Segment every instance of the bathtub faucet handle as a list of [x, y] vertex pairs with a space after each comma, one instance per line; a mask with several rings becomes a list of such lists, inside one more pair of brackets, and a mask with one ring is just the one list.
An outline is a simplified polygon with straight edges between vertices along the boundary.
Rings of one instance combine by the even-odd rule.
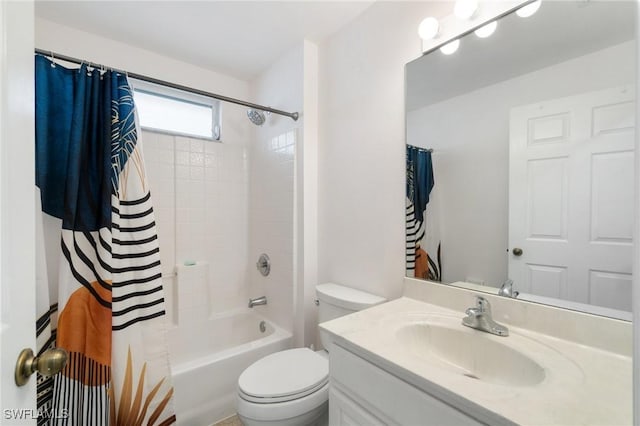
[[248, 307], [251, 308], [257, 305], [265, 305], [267, 304], [267, 300], [266, 296], [261, 296], [261, 297], [250, 299], [249, 300]]

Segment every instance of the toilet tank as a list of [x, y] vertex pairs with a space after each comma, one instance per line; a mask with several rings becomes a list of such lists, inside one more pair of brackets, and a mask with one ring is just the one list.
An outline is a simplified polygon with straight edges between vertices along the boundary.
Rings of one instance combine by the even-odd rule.
[[[359, 290], [332, 283], [326, 283], [316, 286], [316, 292], [319, 303], [318, 319], [319, 323], [327, 321], [385, 302], [385, 298]], [[330, 345], [329, 337], [326, 332], [320, 330], [320, 338], [325, 350]]]

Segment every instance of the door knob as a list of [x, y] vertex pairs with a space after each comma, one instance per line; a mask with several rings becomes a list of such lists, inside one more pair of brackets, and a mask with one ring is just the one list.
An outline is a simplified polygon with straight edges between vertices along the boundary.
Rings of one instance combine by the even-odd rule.
[[33, 373], [37, 371], [44, 376], [50, 376], [59, 373], [64, 367], [68, 358], [67, 352], [61, 348], [54, 348], [45, 351], [41, 356], [36, 357], [31, 349], [23, 349], [18, 357], [15, 370], [15, 381], [18, 386], [22, 386], [26, 384]]
[[521, 256], [523, 254], [523, 250], [521, 248], [515, 247], [517, 248], [513, 248], [512, 253], [516, 256]]

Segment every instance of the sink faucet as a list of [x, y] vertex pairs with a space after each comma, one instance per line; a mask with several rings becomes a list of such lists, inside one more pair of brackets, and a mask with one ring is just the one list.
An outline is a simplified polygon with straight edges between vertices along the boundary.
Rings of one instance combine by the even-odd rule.
[[462, 320], [462, 324], [469, 327], [483, 331], [500, 336], [508, 336], [509, 332], [507, 327], [497, 323], [492, 319], [491, 312], [491, 307], [489, 301], [480, 296], [476, 296], [476, 307], [468, 308], [465, 312], [467, 316]]
[[513, 287], [513, 282], [511, 279], [507, 279], [502, 285], [497, 294], [500, 296], [515, 298], [519, 295], [519, 292], [514, 290]]
[[248, 307], [251, 308], [257, 305], [265, 305], [267, 304], [267, 300], [266, 296], [261, 296], [261, 297], [250, 299], [249, 300]]

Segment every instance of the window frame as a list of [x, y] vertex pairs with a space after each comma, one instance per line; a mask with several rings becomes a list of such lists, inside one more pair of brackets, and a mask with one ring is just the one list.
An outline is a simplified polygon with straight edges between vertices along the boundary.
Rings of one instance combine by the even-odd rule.
[[161, 134], [198, 139], [209, 141], [221, 142], [221, 123], [222, 119], [221, 114], [221, 100], [192, 93], [182, 90], [129, 77], [129, 82], [132, 88], [135, 103], [135, 93], [137, 92], [182, 103], [191, 104], [211, 108], [212, 119], [211, 136], [207, 136], [141, 125], [138, 111], [138, 119], [141, 129]]

